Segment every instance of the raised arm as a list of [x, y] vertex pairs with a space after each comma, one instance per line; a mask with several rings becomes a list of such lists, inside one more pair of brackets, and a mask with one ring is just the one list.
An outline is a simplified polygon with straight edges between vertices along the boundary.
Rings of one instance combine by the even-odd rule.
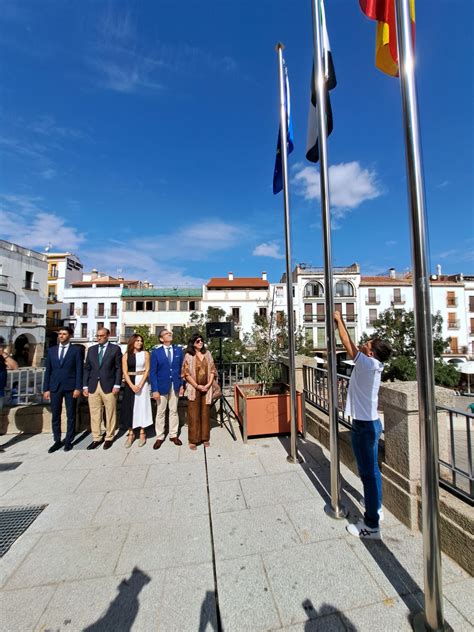
[[354, 359], [357, 354], [359, 350], [351, 339], [341, 315], [339, 311], [336, 310], [334, 313], [334, 319], [336, 323], [342, 343], [351, 359]]

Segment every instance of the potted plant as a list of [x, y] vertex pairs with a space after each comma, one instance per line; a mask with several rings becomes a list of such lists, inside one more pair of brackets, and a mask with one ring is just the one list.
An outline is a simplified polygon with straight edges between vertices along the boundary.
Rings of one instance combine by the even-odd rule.
[[[244, 443], [249, 436], [263, 435], [286, 434], [291, 431], [290, 399], [289, 386], [280, 381], [280, 367], [279, 358], [287, 347], [287, 336], [284, 318], [280, 318], [274, 329], [272, 320], [268, 321], [265, 317], [255, 314], [252, 333], [246, 342], [251, 350], [250, 354], [259, 364], [257, 375], [257, 382], [253, 384], [237, 384], [234, 388], [234, 409], [242, 427]], [[302, 433], [302, 394], [297, 392], [297, 429]]]

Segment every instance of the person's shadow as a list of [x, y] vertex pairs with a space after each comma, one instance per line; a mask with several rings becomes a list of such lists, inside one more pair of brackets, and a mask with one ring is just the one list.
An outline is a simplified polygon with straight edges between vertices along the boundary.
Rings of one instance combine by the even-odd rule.
[[144, 586], [151, 581], [150, 577], [135, 566], [129, 579], [122, 580], [118, 587], [118, 594], [110, 604], [105, 614], [94, 623], [85, 628], [83, 632], [118, 632], [127, 632], [131, 629], [139, 610], [138, 596]]
[[217, 632], [223, 628], [218, 624], [218, 620], [215, 594], [211, 591], [207, 591], [204, 599], [201, 605], [200, 619], [198, 632], [206, 632], [210, 629]]
[[[308, 619], [305, 623], [304, 632], [314, 632], [326, 629], [332, 632], [357, 632], [357, 629], [343, 613], [329, 604], [323, 603], [318, 612], [314, 607], [310, 599], [305, 599], [302, 604]], [[330, 620], [326, 618], [326, 622], [323, 617], [328, 617], [334, 615]]]

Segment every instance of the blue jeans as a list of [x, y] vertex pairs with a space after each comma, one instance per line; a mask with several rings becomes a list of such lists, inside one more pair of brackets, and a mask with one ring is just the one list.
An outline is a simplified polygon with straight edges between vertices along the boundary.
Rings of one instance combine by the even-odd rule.
[[382, 504], [382, 483], [380, 470], [378, 464], [378, 446], [379, 440], [382, 430], [382, 425], [379, 419], [371, 421], [364, 421], [353, 419], [351, 436], [353, 449], [361, 479], [364, 487], [365, 509], [364, 519], [367, 526], [371, 528], [377, 528], [379, 523], [379, 518], [378, 511]]

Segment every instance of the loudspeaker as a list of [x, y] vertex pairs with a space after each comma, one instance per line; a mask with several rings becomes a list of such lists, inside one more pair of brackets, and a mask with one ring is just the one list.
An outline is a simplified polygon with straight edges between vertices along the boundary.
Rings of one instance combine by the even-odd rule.
[[229, 338], [233, 337], [234, 333], [234, 322], [232, 321], [224, 322], [211, 322], [206, 324], [206, 332], [207, 338]]

